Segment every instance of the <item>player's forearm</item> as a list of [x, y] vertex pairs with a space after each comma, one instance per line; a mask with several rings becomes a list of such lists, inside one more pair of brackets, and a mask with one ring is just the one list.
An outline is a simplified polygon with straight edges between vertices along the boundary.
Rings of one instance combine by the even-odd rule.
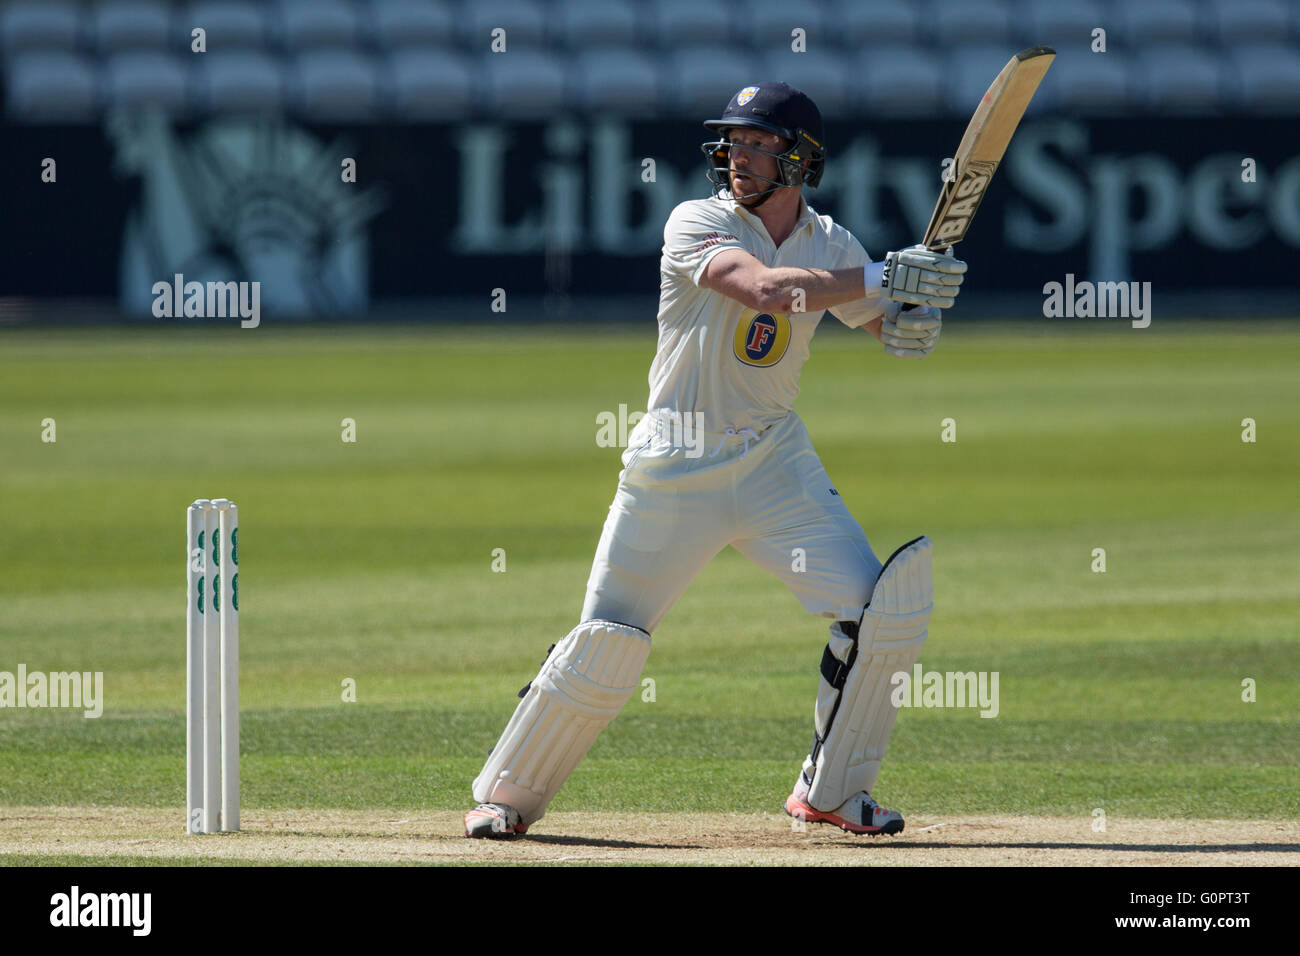
[[813, 268], [777, 267], [765, 270], [760, 281], [758, 292], [767, 309], [774, 312], [818, 311], [862, 299], [866, 296], [863, 268], [828, 270]]

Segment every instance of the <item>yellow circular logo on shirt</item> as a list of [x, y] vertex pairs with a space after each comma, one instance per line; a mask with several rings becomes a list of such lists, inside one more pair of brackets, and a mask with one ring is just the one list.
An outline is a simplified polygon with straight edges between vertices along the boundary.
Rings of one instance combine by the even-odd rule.
[[769, 313], [748, 309], [740, 317], [734, 339], [734, 353], [742, 363], [756, 367], [769, 367], [778, 363], [787, 350], [791, 336], [791, 325], [788, 317], [780, 313]]

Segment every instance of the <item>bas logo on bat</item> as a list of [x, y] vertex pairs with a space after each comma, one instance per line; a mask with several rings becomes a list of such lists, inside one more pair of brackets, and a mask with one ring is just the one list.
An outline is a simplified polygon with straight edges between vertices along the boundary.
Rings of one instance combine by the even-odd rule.
[[971, 219], [979, 205], [999, 163], [973, 161], [968, 163], [953, 191], [954, 201], [944, 211], [943, 217], [935, 229], [934, 241], [945, 243], [955, 242], [965, 235]]

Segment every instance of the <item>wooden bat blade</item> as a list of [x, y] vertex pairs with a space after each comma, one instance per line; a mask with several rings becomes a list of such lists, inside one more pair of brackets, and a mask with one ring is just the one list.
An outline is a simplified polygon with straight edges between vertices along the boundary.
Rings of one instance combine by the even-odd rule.
[[922, 241], [929, 249], [941, 249], [963, 239], [986, 190], [1029, 103], [1056, 55], [1054, 50], [1045, 46], [1035, 46], [1017, 53], [996, 76], [976, 109], [953, 158], [950, 180], [945, 181], [935, 209]]

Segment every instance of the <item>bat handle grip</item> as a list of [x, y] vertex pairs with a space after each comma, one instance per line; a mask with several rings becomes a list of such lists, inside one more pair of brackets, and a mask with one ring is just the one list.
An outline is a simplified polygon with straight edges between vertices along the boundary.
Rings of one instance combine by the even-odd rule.
[[943, 254], [948, 256], [952, 256], [955, 248], [954, 244], [948, 244], [945, 250], [941, 244], [936, 245], [931, 241], [923, 241], [922, 245], [931, 251], [938, 252], [942, 250]]

